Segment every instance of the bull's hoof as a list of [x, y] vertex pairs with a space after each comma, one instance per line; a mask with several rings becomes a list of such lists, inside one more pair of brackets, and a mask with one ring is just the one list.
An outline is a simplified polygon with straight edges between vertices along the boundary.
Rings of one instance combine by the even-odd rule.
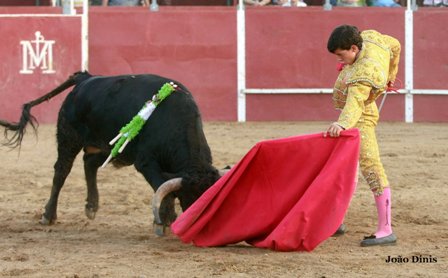
[[162, 224], [158, 224], [154, 223], [154, 226], [153, 226], [155, 234], [160, 237], [165, 236], [165, 226]]
[[94, 220], [96, 215], [96, 211], [95, 211], [92, 209], [86, 208], [85, 210], [85, 214], [90, 220]]
[[45, 226], [51, 225], [55, 222], [54, 221], [47, 219], [43, 214], [42, 217], [40, 221], [38, 222], [42, 225], [47, 225]]

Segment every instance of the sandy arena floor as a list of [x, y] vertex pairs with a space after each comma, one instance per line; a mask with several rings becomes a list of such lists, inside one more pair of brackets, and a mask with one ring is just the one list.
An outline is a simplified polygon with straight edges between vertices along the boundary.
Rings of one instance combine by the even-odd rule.
[[[377, 130], [383, 161], [393, 188], [392, 207], [394, 230], [400, 240], [397, 246], [361, 248], [359, 242], [363, 236], [374, 232], [377, 223], [374, 201], [366, 183], [361, 178], [345, 220], [349, 230], [344, 236], [327, 240], [310, 253], [300, 252], [281, 253], [252, 247], [245, 244], [216, 248], [200, 248], [181, 243], [173, 234], [161, 239], [153, 235], [150, 204], [153, 192], [139, 173], [132, 167], [116, 170], [110, 167], [100, 171], [98, 179], [100, 194], [100, 208], [93, 222], [84, 216], [86, 190], [82, 165], [82, 156], [78, 157], [59, 199], [57, 225], [41, 226], [38, 221], [50, 193], [56, 150], [54, 125], [40, 125], [37, 139], [31, 132], [26, 135], [20, 153], [0, 146], [0, 251], [0, 277], [7, 277], [447, 277], [448, 265], [448, 124], [425, 124], [381, 123]], [[271, 122], [267, 123], [205, 123], [205, 131], [214, 156], [214, 164], [218, 167], [234, 164], [257, 142], [262, 140], [324, 131], [328, 123], [318, 122]], [[409, 258], [410, 262], [389, 264], [385, 262], [387, 256]], [[420, 256], [438, 261], [430, 263], [412, 263], [412, 256]]]

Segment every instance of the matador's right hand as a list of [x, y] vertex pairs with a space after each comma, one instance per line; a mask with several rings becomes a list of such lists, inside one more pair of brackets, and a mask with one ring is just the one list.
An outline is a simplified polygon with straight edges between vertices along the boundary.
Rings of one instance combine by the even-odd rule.
[[327, 135], [327, 134], [331, 136], [329, 137], [339, 137], [342, 130], [344, 130], [344, 128], [336, 122], [332, 123], [324, 134], [323, 134], [325, 138]]

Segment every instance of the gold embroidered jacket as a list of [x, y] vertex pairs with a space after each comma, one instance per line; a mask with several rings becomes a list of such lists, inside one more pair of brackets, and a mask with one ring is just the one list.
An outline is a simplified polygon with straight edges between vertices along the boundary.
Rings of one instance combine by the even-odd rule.
[[[351, 65], [345, 65], [338, 77], [334, 86], [333, 95], [334, 106], [338, 109], [350, 110], [354, 110], [362, 109], [364, 105], [367, 105], [376, 99], [382, 93], [386, 90], [388, 82], [395, 80], [398, 70], [398, 66], [401, 48], [399, 41], [392, 37], [385, 35], [373, 30], [366, 30], [361, 33], [363, 40], [363, 46], [355, 62]], [[357, 101], [352, 102], [356, 107], [345, 107], [347, 102], [347, 97], [350, 92]], [[351, 119], [350, 122], [345, 122], [337, 121], [345, 128], [353, 127], [358, 119]], [[350, 111], [360, 115], [363, 111]], [[343, 111], [340, 118], [346, 118]]]

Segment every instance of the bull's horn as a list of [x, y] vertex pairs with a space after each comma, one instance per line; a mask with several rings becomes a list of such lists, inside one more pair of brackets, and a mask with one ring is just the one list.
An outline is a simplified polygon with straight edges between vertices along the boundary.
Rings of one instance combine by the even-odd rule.
[[228, 165], [223, 168], [218, 170], [219, 176], [221, 177], [228, 173], [231, 169], [232, 167]]
[[220, 169], [219, 171], [218, 169], [219, 176], [222, 177], [223, 176], [231, 170], [229, 169]]
[[182, 180], [182, 178], [175, 178], [167, 181], [162, 184], [157, 190], [154, 195], [152, 202], [152, 208], [154, 216], [155, 223], [159, 225], [163, 224], [162, 223], [159, 213], [160, 207], [163, 200], [169, 193], [179, 190], [182, 186], [181, 184]]

